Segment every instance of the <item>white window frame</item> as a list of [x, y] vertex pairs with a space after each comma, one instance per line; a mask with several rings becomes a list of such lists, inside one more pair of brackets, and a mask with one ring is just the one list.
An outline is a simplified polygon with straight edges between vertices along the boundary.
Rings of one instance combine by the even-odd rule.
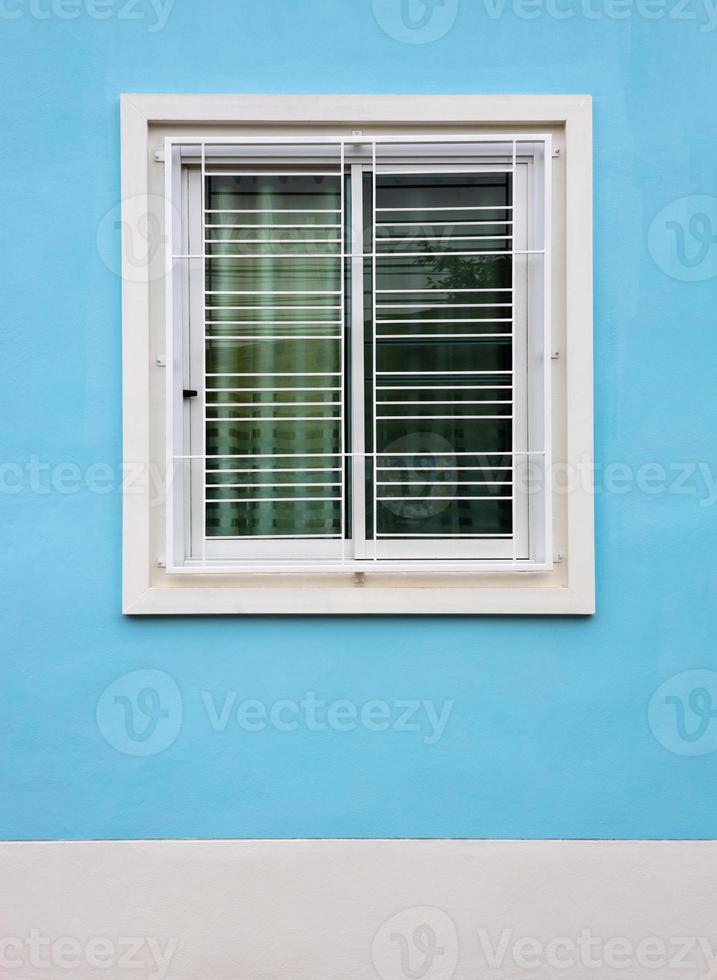
[[[229, 567], [205, 576], [191, 569], [167, 568], [166, 493], [157, 500], [157, 477], [166, 462], [166, 347], [164, 329], [166, 274], [165, 249], [152, 247], [144, 278], [126, 266], [123, 285], [124, 454], [126, 469], [134, 475], [124, 494], [124, 613], [592, 613], [594, 609], [593, 501], [590, 486], [576, 477], [592, 470], [592, 267], [591, 100], [588, 96], [426, 97], [400, 96], [122, 96], [122, 225], [125, 236], [159, 226], [159, 245], [171, 226], [171, 205], [163, 189], [165, 141], [209, 138], [220, 133], [331, 133], [348, 138], [356, 129], [376, 139], [387, 133], [501, 134], [538, 135], [553, 143], [553, 201], [546, 225], [557, 215], [553, 237], [555, 260], [551, 281], [554, 301], [550, 337], [552, 388], [551, 405], [554, 466], [570, 475], [570, 492], [551, 486], [553, 552], [540, 567], [478, 568], [455, 565], [410, 570], [401, 567], [333, 568], [323, 571], [309, 566], [291, 574], [253, 568], [241, 573]], [[129, 263], [128, 249], [123, 250], [123, 262]]]
[[[448, 163], [443, 143], [416, 137], [429, 162], [419, 163], [412, 142], [395, 145], [393, 136], [375, 138], [377, 142], [339, 139], [317, 148], [313, 136], [308, 146], [297, 144], [295, 135], [280, 143], [257, 147], [219, 137], [221, 145], [167, 137], [164, 142], [165, 192], [168, 203], [178, 191], [188, 206], [182, 221], [182, 238], [174, 245], [175, 254], [195, 259], [176, 262], [166, 280], [167, 362], [174, 365], [174, 377], [167, 376], [167, 465], [174, 475], [167, 498], [167, 569], [172, 574], [210, 574], [246, 571], [376, 571], [369, 562], [380, 562], [382, 571], [505, 571], [507, 561], [513, 570], [548, 570], [553, 564], [550, 537], [551, 501], [540, 480], [536, 493], [527, 492], [526, 462], [533, 460], [538, 471], [548, 456], [543, 449], [532, 456], [521, 451], [546, 445], [544, 438], [529, 440], [528, 397], [531, 385], [542, 392], [535, 400], [536, 429], [550, 426], [550, 363], [533, 349], [535, 345], [545, 346], [543, 326], [550, 303], [549, 289], [543, 290], [543, 269], [549, 283], [550, 254], [529, 253], [531, 238], [542, 245], [546, 237], [542, 208], [530, 206], [532, 198], [543, 198], [550, 176], [550, 135], [541, 140], [525, 135], [515, 143], [502, 134], [488, 141], [484, 134], [461, 146], [463, 154], [482, 156], [483, 162], [470, 164], [469, 173], [510, 172], [513, 178], [512, 222], [520, 214], [520, 229], [512, 225], [513, 283], [512, 287], [514, 360], [511, 372], [515, 455], [510, 464], [519, 475], [513, 482], [513, 534], [502, 539], [487, 535], [479, 540], [433, 536], [405, 541], [365, 538], [363, 497], [365, 456], [377, 463], [376, 455], [363, 453], [364, 385], [352, 383], [353, 399], [345, 408], [351, 423], [353, 452], [344, 456], [353, 463], [353, 533], [345, 540], [274, 538], [267, 540], [204, 537], [203, 524], [205, 458], [195, 458], [189, 445], [203, 447], [202, 425], [208, 408], [199, 389], [197, 398], [182, 400], [182, 388], [203, 386], [187, 377], [187, 359], [203, 377], [204, 305], [191, 302], [179, 279], [191, 278], [194, 296], [202, 293], [202, 261], [197, 258], [201, 248], [203, 171], [210, 175], [212, 163], [226, 172], [232, 167], [222, 161], [249, 151], [276, 162], [291, 154], [288, 170], [296, 170], [293, 154], [318, 149], [322, 166], [351, 167], [355, 181], [366, 170], [428, 173], [466, 172], [466, 164]], [[358, 301], [351, 318], [352, 377], [363, 379], [363, 284], [363, 262], [372, 258], [363, 245], [363, 215], [356, 206], [363, 193], [353, 182], [353, 222], [349, 234], [353, 279], [352, 294]], [[528, 282], [532, 257], [540, 260], [532, 311], [528, 314]], [[167, 208], [168, 228], [179, 226], [179, 202]], [[531, 540], [545, 551], [540, 558], [530, 554]], [[535, 321], [536, 338], [529, 344], [528, 320]], [[457, 139], [451, 136], [448, 151], [455, 161]], [[351, 150], [352, 160], [365, 159], [366, 163], [344, 163]], [[185, 526], [174, 512], [183, 507]], [[528, 361], [532, 362], [533, 379], [528, 377]], [[384, 147], [392, 156], [382, 163]], [[542, 156], [539, 164], [532, 163], [535, 154]], [[347, 380], [341, 371], [341, 388]]]

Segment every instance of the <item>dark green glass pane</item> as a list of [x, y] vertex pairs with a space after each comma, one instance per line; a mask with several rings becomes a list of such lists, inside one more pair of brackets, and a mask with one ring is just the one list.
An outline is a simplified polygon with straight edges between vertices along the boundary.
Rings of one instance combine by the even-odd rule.
[[[512, 531], [512, 292], [512, 193], [509, 173], [377, 175], [375, 321], [367, 328], [372, 362], [375, 353], [377, 376], [376, 400], [378, 531], [381, 536], [439, 535], [510, 535]], [[366, 270], [366, 290], [372, 291], [373, 261]], [[368, 511], [373, 511], [373, 484]]]
[[208, 176], [206, 184], [206, 272], [207, 472], [207, 536], [286, 536], [340, 534], [340, 478], [341, 328], [340, 180], [339, 176], [263, 176]]

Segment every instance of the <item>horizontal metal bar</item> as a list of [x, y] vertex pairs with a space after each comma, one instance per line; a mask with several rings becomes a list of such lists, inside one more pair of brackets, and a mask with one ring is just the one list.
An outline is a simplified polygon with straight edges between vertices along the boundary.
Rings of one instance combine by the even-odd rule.
[[[218, 309], [237, 309], [251, 311], [277, 311], [320, 310], [324, 311], [337, 310], [341, 309], [340, 304], [289, 304], [275, 305], [265, 304], [257, 305], [235, 304], [229, 303], [216, 306], [207, 304], [207, 308]], [[205, 290], [205, 296], [226, 295], [242, 295], [240, 291], [224, 290]], [[482, 304], [485, 305], [495, 305], [493, 304]]]
[[376, 385], [376, 391], [399, 391], [403, 392], [422, 391], [439, 391], [443, 390], [456, 391], [499, 390], [512, 390], [512, 385], [472, 385], [468, 386], [442, 385], [420, 385], [416, 386], [396, 385]]
[[[379, 533], [375, 536], [380, 539], [401, 538], [418, 538], [449, 539], [451, 540], [481, 538], [479, 539], [512, 539], [513, 535], [509, 534], [473, 533], [460, 532], [453, 534], [447, 531], [443, 533]], [[506, 564], [511, 560], [506, 559]]]
[[[303, 458], [339, 458], [343, 455], [340, 453], [327, 453], [323, 452], [319, 453], [309, 452], [294, 452], [279, 454], [272, 453], [236, 454], [207, 454], [206, 459], [249, 459], [278, 458], [295, 459], [296, 457]], [[206, 458], [202, 456], [195, 458]]]
[[[497, 318], [493, 317], [447, 318], [440, 317], [430, 318], [392, 318], [379, 318], [376, 322], [377, 326], [384, 324], [424, 324], [428, 325], [442, 323], [464, 323], [468, 324], [483, 323], [513, 323], [513, 317], [507, 317]], [[484, 304], [490, 306], [493, 304]]]
[[246, 408], [259, 409], [265, 409], [279, 407], [326, 407], [339, 406], [343, 403], [339, 400], [334, 401], [321, 401], [271, 402], [237, 402], [215, 403], [207, 403], [207, 408], [216, 409]]
[[341, 371], [335, 372], [221, 372], [207, 373], [205, 377], [341, 377]]
[[[413, 252], [376, 252], [376, 259], [411, 258], [419, 257], [423, 259], [450, 257], [494, 257], [501, 256], [510, 257], [511, 254], [525, 254], [507, 249], [498, 251], [491, 250], [473, 251], [432, 251], [421, 252], [417, 251]], [[215, 256], [211, 256], [208, 258], [215, 258]], [[303, 258], [305, 256], [295, 256]]]
[[[295, 540], [312, 540], [316, 538], [326, 539], [343, 540], [342, 534], [325, 533], [305, 534], [286, 534], [278, 533], [275, 535], [246, 535], [214, 536], [205, 540], [211, 541], [222, 540], [228, 538], [231, 540], [246, 540], [255, 541], [268, 540], [273, 541], [286, 540], [290, 541]], [[217, 561], [226, 559], [217, 559]]]
[[[204, 462], [216, 459], [288, 459], [293, 461], [299, 459], [340, 459], [342, 455], [349, 459], [372, 458], [375, 454], [371, 452], [358, 453], [354, 452], [340, 453], [297, 452], [293, 453], [215, 453], [173, 454], [171, 458], [179, 462], [195, 460]], [[376, 457], [391, 459], [437, 458], [475, 456], [479, 457], [496, 456], [510, 456], [514, 457], [533, 456], [546, 456], [546, 449], [516, 450], [487, 449], [483, 450], [461, 451], [451, 450], [447, 452], [377, 452]], [[446, 466], [445, 470], [471, 470], [484, 469], [489, 470], [512, 469], [512, 466], [500, 466], [487, 463], [483, 466]], [[377, 470], [399, 469], [403, 470], [411, 467], [394, 467], [378, 465]], [[215, 472], [222, 473], [232, 471], [220, 468]], [[308, 467], [297, 467], [301, 472]], [[341, 466], [331, 467], [338, 470]], [[426, 467], [428, 471], [434, 467]]]
[[450, 500], [458, 502], [465, 501], [511, 501], [514, 497], [506, 495], [468, 496], [444, 496], [432, 495], [427, 498], [419, 498], [414, 495], [401, 495], [399, 496], [379, 496], [376, 498], [379, 502], [390, 501], [401, 501], [403, 500], [416, 502], [423, 500], [431, 501], [446, 500]]
[[217, 392], [226, 393], [262, 393], [285, 392], [305, 392], [309, 393], [324, 392], [329, 393], [343, 390], [338, 386], [334, 387], [284, 387], [240, 388], [205, 388], [206, 392], [211, 393]]
[[499, 415], [424, 415], [416, 414], [414, 415], [393, 416], [385, 415], [377, 415], [377, 421], [394, 420], [419, 421], [447, 420], [454, 421], [477, 420], [509, 420], [513, 418], [513, 414]]
[[[379, 457], [405, 457], [468, 456], [508, 456], [545, 455], [546, 451], [542, 450], [525, 451], [517, 450], [457, 451], [452, 450], [445, 452], [436, 451], [430, 452], [408, 452], [404, 451], [396, 452], [389, 452], [385, 451], [377, 452], [375, 455]], [[372, 452], [365, 455], [374, 456]]]
[[[278, 326], [282, 327], [301, 326], [335, 326], [340, 325], [344, 322], [340, 319], [296, 320], [277, 320], [273, 319], [259, 320], [236, 320], [208, 319], [204, 321], [206, 325], [217, 326], [225, 325], [228, 326]], [[464, 321], [467, 322], [476, 322], [474, 321]]]
[[434, 340], [463, 338], [470, 339], [486, 338], [491, 339], [512, 337], [512, 332], [502, 333], [488, 333], [464, 332], [462, 333], [411, 334], [394, 334], [376, 333], [376, 340], [389, 339], [397, 339], [401, 340], [410, 339], [427, 339]]
[[[306, 176], [310, 177], [323, 176], [327, 176], [339, 178], [343, 176], [343, 172], [331, 171], [324, 171], [314, 172], [298, 170], [296, 171], [223, 171], [211, 170], [206, 172], [206, 176], [225, 176], [236, 177], [259, 176]], [[210, 162], [207, 166], [213, 166]]]
[[469, 405], [513, 404], [512, 399], [504, 400], [459, 400], [455, 399], [443, 401], [443, 400], [430, 401], [424, 400], [389, 400], [378, 400], [376, 405], [385, 405], [389, 406], [404, 405], [417, 405], [429, 407], [441, 405], [451, 405], [456, 406]]
[[[402, 219], [398, 221], [388, 222], [376, 222], [376, 228], [386, 227], [407, 226], [422, 226], [430, 224], [475, 225], [483, 226], [502, 225], [514, 225], [513, 219], [508, 218], [498, 218], [494, 219], [460, 219], [441, 221], [437, 218], [435, 221], [419, 220], [406, 220]], [[500, 210], [502, 206], [497, 206], [494, 210]], [[413, 210], [425, 210], [420, 207]]]
[[320, 488], [342, 486], [341, 481], [336, 482], [326, 482], [322, 483], [314, 482], [291, 483], [287, 482], [283, 483], [205, 483], [206, 489], [229, 488], [256, 489], [273, 488], [300, 488], [311, 487]]
[[[205, 244], [210, 245], [246, 244], [251, 245], [278, 245], [288, 247], [311, 244], [324, 244], [331, 245], [340, 244], [341, 238], [316, 239], [309, 241], [304, 240], [292, 241], [286, 241], [270, 239], [258, 240], [256, 238], [248, 239], [226, 238], [228, 239], [212, 239], [206, 238]], [[208, 259], [214, 255], [207, 255]]]
[[[429, 162], [424, 169], [415, 169], [422, 164], [418, 163], [407, 165], [401, 166], [397, 169], [388, 169], [393, 165], [388, 163], [378, 163], [376, 169], [377, 178], [383, 176], [402, 176], [409, 177], [424, 176], [428, 174], [441, 174], [446, 171], [428, 169], [433, 165]], [[488, 173], [493, 174], [509, 174], [513, 172], [511, 166], [500, 167], [496, 164], [491, 164]], [[477, 172], [473, 166], [469, 168], [467, 164], [465, 170], [452, 170], [451, 174], [457, 176], [474, 176]], [[380, 186], [378, 190], [384, 190]]]
[[433, 288], [378, 288], [374, 291], [378, 294], [390, 293], [388, 294], [427, 294], [450, 293], [485, 293], [512, 292], [513, 287], [462, 287], [458, 288], [446, 287], [437, 287]]
[[[327, 325], [339, 325], [344, 321], [340, 318], [308, 319], [279, 319], [271, 318], [255, 320], [237, 319], [212, 319], [205, 320], [205, 324], [220, 325], [232, 325], [237, 324], [247, 326], [277, 325], [284, 326]], [[208, 306], [204, 309], [214, 311], [221, 310], [228, 311], [241, 310], [243, 307], [229, 306]]]
[[239, 209], [222, 208], [216, 209], [205, 209], [205, 214], [246, 214], [250, 213], [255, 214], [340, 214], [342, 210], [337, 208], [325, 209], [306, 208], [296, 207], [298, 208], [282, 209], [275, 208], [263, 209], [251, 209], [253, 208]]
[[[182, 253], [171, 254], [172, 260], [205, 260], [209, 262], [219, 259], [247, 259], [254, 260], [267, 258], [275, 260], [284, 259], [299, 259], [304, 260], [318, 258], [345, 259], [351, 257], [351, 253], [316, 253], [304, 254], [290, 253], [278, 254], [272, 253], [254, 254], [238, 253], [226, 254], [216, 253], [210, 254], [205, 252], [196, 254]], [[220, 244], [231, 244], [230, 240]]]
[[254, 290], [210, 291], [209, 294], [258, 296], [258, 295], [279, 296], [341, 296], [341, 290], [320, 290]]
[[493, 206], [485, 205], [483, 206], [444, 206], [380, 207], [375, 208], [376, 212], [406, 213], [415, 212], [460, 212], [491, 211], [513, 211], [513, 205], [497, 205]]
[[302, 458], [341, 458], [342, 456], [359, 458], [363, 457], [370, 458], [374, 456], [392, 458], [407, 457], [411, 458], [426, 457], [467, 457], [514, 456], [546, 455], [546, 450], [492, 450], [457, 451], [456, 450], [423, 452], [408, 451], [350, 452], [343, 453], [306, 452], [296, 451], [291, 453], [275, 454], [267, 453], [231, 454], [174, 454], [171, 458], [175, 460], [241, 459], [258, 459], [281, 458], [291, 459]]
[[206, 473], [216, 474], [235, 473], [248, 473], [261, 474], [284, 473], [306, 473], [341, 472], [341, 466], [333, 467], [304, 467], [282, 468], [270, 467], [258, 468], [254, 467], [250, 468], [228, 468], [206, 469]]
[[[326, 259], [346, 260], [358, 257], [383, 259], [404, 258], [483, 257], [493, 257], [517, 255], [543, 255], [545, 250], [518, 250], [504, 249], [504, 250], [400, 252], [387, 251], [370, 253], [340, 252], [286, 253], [177, 254], [170, 256], [174, 260], [199, 260], [214, 261], [220, 259], [242, 259], [255, 261], [261, 259], [284, 260], [293, 259], [304, 260], [321, 258]], [[233, 244], [230, 240], [216, 244]], [[408, 292], [419, 292], [419, 290], [404, 290]], [[439, 290], [451, 292], [460, 290]], [[489, 292], [498, 290], [482, 289]]]
[[452, 371], [451, 370], [439, 371], [376, 371], [376, 376], [409, 376], [413, 377], [432, 376], [460, 376], [511, 375], [513, 370], [507, 369], [501, 369], [499, 370]]
[[512, 240], [513, 235], [483, 235], [481, 236], [418, 236], [414, 237], [398, 236], [382, 236], [378, 239], [377, 244], [382, 244], [386, 242], [444, 242], [461, 241]]
[[207, 500], [207, 504], [262, 503], [269, 502], [273, 503], [282, 502], [341, 502], [341, 496], [329, 497], [267, 497], [245, 498], [231, 498]]
[[511, 486], [513, 481], [479, 481], [475, 480], [463, 481], [451, 480], [429, 481], [399, 480], [394, 480], [390, 481], [377, 481], [376, 486], [423, 486], [438, 487], [461, 486]]
[[405, 310], [415, 308], [424, 310], [429, 309], [436, 309], [440, 310], [449, 309], [473, 309], [509, 307], [513, 306], [513, 302], [503, 303], [455, 303], [451, 302], [437, 303], [426, 303], [417, 302], [413, 303], [376, 303], [376, 309], [390, 309]]
[[[238, 423], [249, 422], [253, 423], [262, 422], [274, 423], [283, 422], [315, 421], [328, 422], [342, 422], [341, 416], [337, 416], [323, 417], [318, 415], [307, 417], [296, 417], [292, 416], [267, 418], [255, 417], [217, 418], [206, 417], [204, 422], [225, 422]], [[304, 455], [301, 452], [294, 455]]]
[[[205, 229], [209, 228], [216, 229], [254, 229], [261, 231], [269, 229], [273, 230], [278, 229], [306, 229], [317, 230], [341, 228], [341, 223], [301, 223], [297, 224], [279, 223], [209, 223], [205, 222]], [[496, 222], [485, 222], [492, 224]]]
[[290, 319], [280, 320], [273, 319], [257, 320], [252, 321], [239, 319], [205, 319], [205, 325], [210, 326], [282, 326], [290, 327], [295, 326], [311, 326], [320, 325], [331, 326], [338, 326], [342, 324], [342, 320], [325, 319], [309, 320], [294, 320]]
[[[423, 466], [419, 468], [404, 464], [400, 466], [377, 465], [377, 471], [405, 473], [418, 469], [422, 472], [469, 472], [476, 471], [480, 472], [509, 471], [513, 469], [512, 465], [487, 464], [481, 465], [463, 465], [459, 464], [442, 466]], [[270, 474], [275, 472], [288, 473], [307, 473], [340, 472], [341, 465], [321, 467], [312, 466], [292, 467], [266, 467], [234, 468], [228, 467], [206, 468], [206, 473], [217, 474], [242, 473]], [[372, 454], [368, 452], [359, 454], [346, 453], [348, 458], [365, 456], [369, 458]], [[421, 454], [440, 457], [454, 455], [450, 452], [442, 453]], [[297, 453], [285, 457], [292, 460], [295, 456], [303, 459], [303, 454]], [[498, 453], [472, 454], [468, 455], [499, 455]], [[192, 458], [203, 460], [204, 456], [197, 456]], [[222, 457], [209, 457], [210, 458], [236, 458], [235, 457]], [[248, 458], [257, 458], [255, 455]]]
[[537, 143], [545, 145], [548, 136], [544, 133], [499, 133], [437, 134], [412, 134], [410, 135], [384, 134], [367, 137], [362, 136], [329, 134], [318, 136], [217, 136], [181, 135], [170, 142], [183, 148], [207, 146], [221, 148], [235, 145], [248, 146], [281, 145], [295, 146], [354, 145], [393, 145], [416, 144], [423, 145], [452, 143], [489, 144], [495, 143], [509, 145], [525, 143]]
[[341, 340], [341, 334], [337, 335], [222, 335], [214, 336], [206, 335], [204, 340], [213, 342], [222, 341], [243, 341], [247, 342], [266, 341], [277, 341], [298, 340], [302, 341], [311, 340]]
[[[205, 257], [207, 261], [214, 261], [218, 259], [238, 259], [256, 261], [260, 259], [283, 260], [293, 259], [305, 260], [318, 258], [336, 260], [350, 257], [349, 253], [344, 254], [337, 252], [333, 253], [289, 253], [285, 254], [267, 253], [259, 253], [213, 254], [204, 256], [190, 255], [173, 255], [174, 260], [185, 258], [189, 259]], [[491, 253], [482, 252], [483, 255]], [[462, 253], [450, 253], [457, 255]], [[230, 242], [221, 244], [232, 244]], [[434, 255], [439, 253], [431, 253]]]

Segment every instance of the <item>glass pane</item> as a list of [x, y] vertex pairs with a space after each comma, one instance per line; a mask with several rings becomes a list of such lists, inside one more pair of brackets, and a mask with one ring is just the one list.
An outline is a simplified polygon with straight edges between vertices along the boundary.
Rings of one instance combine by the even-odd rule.
[[341, 187], [339, 175], [209, 175], [206, 179], [206, 332], [207, 412], [206, 525], [208, 537], [341, 537], [342, 374], [341, 355]]
[[[367, 520], [371, 535], [375, 492], [378, 537], [512, 535], [513, 349], [512, 314], [512, 190], [510, 173], [494, 173], [417, 173], [376, 175], [376, 277], [374, 297], [371, 260], [366, 261], [366, 292], [376, 303], [367, 323], [366, 392], [370, 452], [374, 428], [372, 378], [375, 330], [377, 479], [370, 489]], [[371, 222], [371, 194], [365, 194], [366, 222]], [[364, 189], [372, 193], [372, 177]]]

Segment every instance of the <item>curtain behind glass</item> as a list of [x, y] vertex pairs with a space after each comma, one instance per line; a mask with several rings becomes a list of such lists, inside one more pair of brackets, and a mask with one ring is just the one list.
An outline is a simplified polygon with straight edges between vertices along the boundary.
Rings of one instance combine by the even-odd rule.
[[340, 399], [340, 351], [340, 287], [341, 265], [339, 235], [340, 186], [338, 176], [207, 176], [206, 361], [207, 379], [207, 455], [215, 458], [207, 462], [207, 536], [291, 536], [340, 534], [340, 487], [340, 458], [340, 437]]

